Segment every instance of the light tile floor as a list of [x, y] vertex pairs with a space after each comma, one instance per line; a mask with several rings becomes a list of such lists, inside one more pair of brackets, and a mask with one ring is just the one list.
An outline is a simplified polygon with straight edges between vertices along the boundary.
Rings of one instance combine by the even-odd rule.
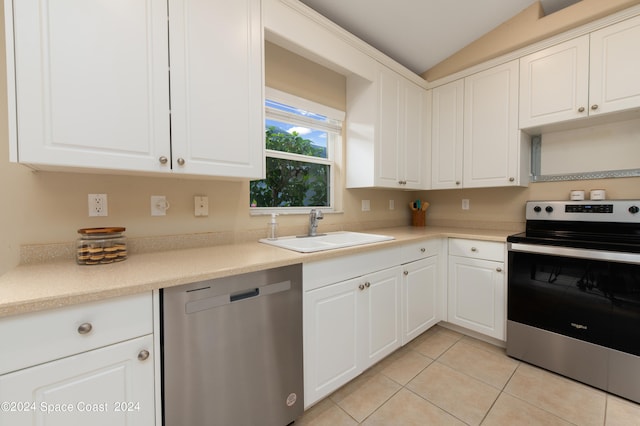
[[437, 326], [429, 330], [314, 406], [295, 422], [295, 426], [348, 426], [361, 424], [374, 426], [445, 425], [602, 425], [611, 426], [640, 425], [640, 405], [563, 377], [507, 357], [503, 349], [444, 328]]

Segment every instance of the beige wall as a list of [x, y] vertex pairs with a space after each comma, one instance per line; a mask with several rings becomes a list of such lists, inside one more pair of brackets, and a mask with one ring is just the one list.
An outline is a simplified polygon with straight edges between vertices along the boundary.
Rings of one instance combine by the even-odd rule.
[[640, 4], [640, 0], [583, 0], [578, 3], [547, 16], [543, 16], [543, 11], [538, 1], [517, 15], [422, 74], [423, 78], [429, 81], [433, 81], [438, 79], [544, 39], [608, 15], [636, 4]]
[[[236, 182], [155, 177], [123, 176], [53, 172], [33, 172], [25, 166], [9, 163], [5, 83], [0, 83], [0, 221], [0, 275], [18, 264], [20, 245], [69, 242], [76, 240], [78, 228], [104, 226], [125, 226], [127, 237], [139, 237], [218, 232], [236, 232], [246, 236], [246, 231], [255, 230], [255, 236], [266, 232], [267, 216], [250, 217], [248, 206], [248, 182]], [[345, 78], [334, 72], [314, 65], [275, 46], [268, 44], [266, 55], [266, 81], [270, 86], [344, 110], [345, 106]], [[412, 194], [403, 192], [368, 190], [348, 190], [344, 192], [343, 214], [326, 215], [320, 229], [366, 228], [395, 223], [409, 223], [409, 213], [404, 209], [388, 210], [388, 199], [394, 199], [397, 206], [406, 206]], [[87, 197], [88, 193], [107, 193], [109, 217], [87, 217]], [[284, 232], [304, 232], [308, 217], [302, 215], [280, 216], [279, 221]], [[166, 217], [150, 217], [150, 195], [166, 195], [171, 206]], [[210, 205], [210, 217], [196, 218], [193, 214], [193, 199], [194, 195], [208, 195]], [[365, 213], [360, 212], [360, 199], [370, 199], [372, 211]], [[0, 64], [0, 82], [6, 82], [4, 58]]]
[[[527, 188], [466, 189], [456, 190], [426, 191], [420, 196], [429, 202], [430, 206], [427, 212], [427, 225], [446, 225], [473, 226], [487, 228], [521, 230], [524, 226], [524, 205], [527, 200], [568, 200], [571, 189], [585, 190], [588, 199], [588, 192], [592, 189], [606, 189], [608, 199], [640, 199], [640, 178], [626, 178], [574, 181], [560, 182], [549, 182], [531, 183]], [[462, 210], [461, 204], [461, 199], [470, 199], [470, 210]]]

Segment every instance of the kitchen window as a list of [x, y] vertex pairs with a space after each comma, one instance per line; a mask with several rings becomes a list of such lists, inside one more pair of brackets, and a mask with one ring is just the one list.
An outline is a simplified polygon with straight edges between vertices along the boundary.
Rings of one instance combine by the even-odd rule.
[[320, 208], [325, 211], [335, 210], [336, 186], [336, 160], [340, 158], [342, 126], [345, 112], [273, 89], [267, 88], [265, 106], [266, 170], [266, 179], [250, 181], [250, 205], [253, 213], [267, 213], [275, 209], [279, 212], [306, 213], [312, 208]]

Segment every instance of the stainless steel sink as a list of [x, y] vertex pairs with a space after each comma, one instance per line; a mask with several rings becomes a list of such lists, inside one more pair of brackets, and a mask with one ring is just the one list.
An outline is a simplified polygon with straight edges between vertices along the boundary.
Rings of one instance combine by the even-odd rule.
[[343, 231], [341, 232], [334, 232], [318, 235], [313, 237], [299, 236], [291, 236], [281, 237], [275, 240], [264, 239], [258, 240], [263, 243], [290, 250], [304, 253], [328, 250], [361, 245], [391, 240], [395, 237], [383, 235]]

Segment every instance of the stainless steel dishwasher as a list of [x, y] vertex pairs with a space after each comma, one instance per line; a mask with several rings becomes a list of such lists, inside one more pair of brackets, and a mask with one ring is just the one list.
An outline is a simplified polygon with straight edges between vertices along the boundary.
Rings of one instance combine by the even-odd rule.
[[161, 290], [162, 320], [163, 419], [166, 426], [209, 426], [213, 425], [236, 426], [286, 426], [303, 413], [302, 272], [301, 264], [219, 279], [204, 281]]

